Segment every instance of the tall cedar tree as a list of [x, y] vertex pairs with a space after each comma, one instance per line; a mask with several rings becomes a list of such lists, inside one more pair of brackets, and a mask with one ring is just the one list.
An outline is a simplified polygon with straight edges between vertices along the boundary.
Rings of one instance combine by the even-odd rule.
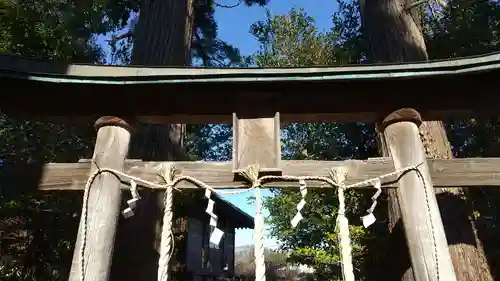
[[[191, 62], [191, 50], [193, 39], [199, 48], [204, 35], [206, 35], [207, 25], [214, 25], [212, 17], [207, 19], [207, 15], [213, 15], [213, 7], [218, 4], [212, 1], [178, 0], [142, 0], [140, 4], [140, 10], [139, 20], [134, 31], [134, 43], [131, 62], [136, 65], [190, 66]], [[141, 201], [141, 208], [134, 220], [121, 222], [116, 243], [117, 252], [112, 273], [112, 280], [135, 280], [150, 281], [157, 280], [158, 254], [164, 206], [163, 192], [152, 192], [144, 195]], [[184, 143], [186, 128], [185, 124], [164, 124], [160, 125], [140, 124], [131, 145], [130, 157], [148, 160], [164, 161], [169, 160], [185, 160], [186, 156]], [[263, 6], [268, 0], [245, 0], [246, 5], [258, 4]], [[215, 31], [213, 27], [210, 34], [215, 38]], [[165, 93], [167, 95], [182, 93]], [[199, 34], [196, 29], [202, 30]], [[165, 108], [168, 110], [168, 103]]]
[[[402, 62], [423, 61], [427, 60], [428, 56], [423, 36], [419, 26], [419, 20], [415, 12], [408, 11], [405, 7], [412, 3], [412, 0], [372, 0], [368, 1], [360, 0], [364, 35], [368, 46], [368, 57], [371, 62]], [[471, 213], [466, 204], [463, 190], [451, 187], [436, 190], [436, 195], [445, 229], [454, 268], [459, 281], [486, 281], [492, 279], [482, 247], [477, 238], [477, 234], [469, 217]], [[395, 190], [388, 190], [389, 202], [389, 223], [392, 239], [390, 266], [391, 270], [385, 272], [393, 274], [385, 280], [401, 280], [408, 281], [413, 280], [413, 274], [410, 263], [407, 245], [405, 241], [398, 199]], [[452, 159], [452, 153], [442, 121], [424, 122], [420, 128], [421, 140], [429, 157], [442, 159]], [[390, 156], [383, 134], [379, 132], [378, 136], [380, 153], [384, 156]], [[395, 251], [399, 257], [394, 258]]]

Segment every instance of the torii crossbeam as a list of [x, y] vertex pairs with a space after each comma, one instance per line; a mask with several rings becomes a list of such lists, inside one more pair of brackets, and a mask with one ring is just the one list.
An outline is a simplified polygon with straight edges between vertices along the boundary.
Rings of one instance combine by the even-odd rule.
[[[445, 235], [434, 195], [423, 200], [430, 188], [444, 186], [466, 187], [499, 185], [500, 158], [480, 159], [426, 160], [417, 127], [422, 120], [439, 120], [453, 117], [497, 115], [496, 105], [500, 99], [500, 84], [496, 81], [500, 73], [500, 53], [486, 56], [445, 61], [408, 64], [278, 69], [219, 69], [128, 67], [64, 64], [0, 55], [0, 82], [5, 90], [2, 97], [1, 109], [8, 114], [29, 118], [70, 122], [91, 122], [98, 119], [96, 126], [98, 132], [93, 161], [100, 167], [111, 168], [152, 180], [156, 173], [154, 169], [160, 162], [125, 161], [134, 123], [233, 123], [233, 163], [176, 162], [183, 174], [197, 177], [217, 188], [239, 188], [247, 185], [235, 174], [249, 164], [260, 164], [264, 173], [295, 175], [325, 175], [331, 167], [345, 166], [349, 169], [348, 180], [354, 182], [409, 165], [423, 164], [423, 175], [428, 184], [423, 188], [416, 175], [410, 175], [389, 185], [398, 189], [408, 243], [416, 281], [436, 280], [438, 270], [441, 280], [456, 281], [448, 250]], [[281, 123], [294, 122], [381, 122], [393, 158], [341, 161], [281, 161], [279, 129]], [[120, 199], [120, 180], [111, 175], [102, 175], [92, 186], [89, 200], [88, 247], [85, 251], [86, 259], [85, 281], [106, 281], [109, 277]], [[71, 164], [53, 163], [32, 170], [31, 176], [25, 176], [28, 170], [24, 166], [22, 178], [14, 170], [6, 180], [38, 184], [41, 190], [82, 189], [87, 177], [96, 167], [89, 161]], [[73, 266], [70, 281], [79, 280], [78, 268]], [[418, 214], [429, 208], [431, 222]], [[456, 98], [471, 93], [475, 96], [470, 99]], [[275, 187], [290, 187], [295, 185], [279, 183]], [[78, 245], [74, 264], [78, 262]], [[476, 91], [483, 86], [488, 91]]]

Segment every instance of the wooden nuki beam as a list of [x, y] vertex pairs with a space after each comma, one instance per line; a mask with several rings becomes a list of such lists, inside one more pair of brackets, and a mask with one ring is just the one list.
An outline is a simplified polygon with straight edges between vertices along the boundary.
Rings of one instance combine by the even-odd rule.
[[[239, 110], [233, 114], [233, 169], [236, 174], [243, 169], [251, 165], [258, 164], [262, 172], [267, 173], [280, 174], [281, 147], [280, 136], [280, 123], [279, 114], [276, 109], [274, 100], [261, 97], [250, 96], [241, 99]], [[258, 104], [258, 107], [252, 107], [248, 104]]]
[[[428, 166], [435, 188], [452, 186], [465, 187], [500, 186], [500, 158], [463, 158], [450, 160], [440, 159], [427, 159]], [[11, 183], [20, 186], [32, 185], [42, 190], [82, 190], [89, 174], [91, 163], [87, 161], [80, 163], [53, 163], [45, 164], [42, 170], [29, 173], [30, 169], [23, 167], [10, 172], [10, 177], [7, 182], [3, 182], [2, 186]], [[365, 160], [329, 161], [282, 161], [282, 170], [284, 175], [301, 176], [307, 175], [316, 176], [328, 176], [329, 169], [336, 167], [348, 167], [347, 185], [395, 171], [392, 159], [388, 158], [377, 158]], [[215, 188], [239, 188], [248, 187], [244, 181], [235, 181], [231, 162], [174, 162], [183, 175], [195, 177]], [[135, 160], [125, 162], [124, 172], [155, 183], [158, 165], [172, 162], [140, 162]], [[264, 185], [268, 187], [299, 187], [296, 182], [275, 182]], [[194, 186], [185, 182], [178, 184], [178, 188], [193, 188]], [[307, 186], [315, 188], [323, 186], [320, 182], [309, 182]], [[397, 187], [398, 183], [394, 182], [387, 185], [387, 187]], [[385, 182], [395, 181], [397, 177], [387, 178]]]

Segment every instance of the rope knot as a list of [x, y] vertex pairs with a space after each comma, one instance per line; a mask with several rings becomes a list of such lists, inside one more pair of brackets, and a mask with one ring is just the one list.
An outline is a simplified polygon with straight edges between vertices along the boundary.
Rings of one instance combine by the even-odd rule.
[[261, 186], [261, 182], [259, 178], [260, 167], [256, 164], [257, 165], [251, 165], [247, 167], [239, 173], [242, 176], [250, 183], [252, 188], [258, 187]]
[[175, 177], [178, 171], [174, 163], [169, 163], [167, 164], [162, 164], [157, 175], [158, 181], [159, 181], [166, 184], [168, 186], [166, 187], [172, 186], [173, 188], [173, 183], [175, 179]]
[[332, 180], [338, 188], [345, 188], [344, 183], [347, 177], [347, 172], [345, 168], [343, 167], [339, 167], [341, 168], [333, 168], [329, 171], [329, 175]]

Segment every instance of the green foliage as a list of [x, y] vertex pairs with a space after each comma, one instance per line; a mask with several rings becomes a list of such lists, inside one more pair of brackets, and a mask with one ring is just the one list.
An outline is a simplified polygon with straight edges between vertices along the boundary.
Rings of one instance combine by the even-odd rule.
[[79, 206], [81, 202], [81, 194], [76, 195], [71, 193], [61, 194], [44, 193], [40, 194], [27, 195], [20, 197], [8, 199], [3, 196], [0, 200], [0, 211], [2, 239], [0, 246], [0, 274], [3, 280], [9, 281], [38, 280], [44, 281], [61, 280], [66, 280], [73, 252], [73, 247], [79, 220]]
[[[61, 194], [43, 193], [19, 193], [20, 186], [1, 186], [0, 199], [0, 232], [2, 236], [0, 247], [0, 276], [5, 280], [49, 280], [53, 281], [67, 279], [79, 217], [81, 194], [69, 193]], [[3, 6], [3, 12], [0, 18], [0, 52], [45, 59], [68, 61], [95, 62], [103, 61], [103, 56], [100, 48], [94, 44], [93, 33], [103, 29], [103, 26], [95, 25], [100, 4], [89, 1], [79, 1], [72, 4], [67, 1], [48, 0], [46, 1], [15, 1]], [[80, 158], [89, 158], [92, 153], [95, 132], [92, 126], [76, 126], [39, 122], [29, 122], [9, 117], [1, 113], [0, 118], [0, 156], [4, 167], [0, 169], [0, 177], [13, 165], [26, 164], [35, 165], [51, 161], [68, 162], [76, 162]]]
[[[0, 231], [2, 243], [0, 243], [0, 275], [6, 280], [42, 280], [53, 281], [66, 279], [68, 272], [73, 250], [73, 246], [79, 221], [81, 198], [81, 193], [68, 192], [56, 194], [48, 192], [41, 193], [37, 192], [20, 193], [17, 189], [22, 189], [22, 186], [0, 186]], [[35, 165], [51, 161], [68, 162], [76, 162], [80, 158], [90, 158], [93, 149], [94, 129], [90, 126], [74, 126], [37, 122], [29, 122], [17, 120], [4, 115], [0, 115], [0, 158], [3, 162], [0, 172], [0, 178], [12, 165], [27, 164]]]
[[29, 0], [25, 1], [16, 1], [5, 8], [3, 15], [0, 19], [0, 52], [45, 59], [79, 62], [105, 62], [100, 46], [95, 44], [95, 34], [102, 34], [122, 28], [126, 25], [128, 15], [138, 3], [134, 1], [92, 1], [74, 1], [54, 0], [34, 1]]
[[[329, 32], [319, 32], [314, 25], [314, 20], [303, 11], [292, 10], [286, 15], [268, 15], [268, 20], [254, 24], [252, 32], [262, 46], [254, 59], [260, 67], [282, 67], [343, 64], [364, 62], [366, 50], [363, 41], [357, 1], [339, 1], [339, 12], [332, 15], [333, 27]], [[291, 251], [290, 261], [312, 265], [315, 269], [318, 280], [340, 279], [339, 256], [335, 232], [336, 201], [334, 192], [310, 192], [304, 214], [305, 218], [296, 230], [290, 227], [291, 216], [299, 199], [295, 191], [272, 190], [274, 195], [264, 202], [270, 213], [268, 221], [271, 227], [271, 234], [283, 242], [283, 248]], [[430, 58], [445, 58], [481, 54], [498, 50], [499, 5], [493, 1], [460, 1], [452, 3], [452, 9], [437, 19], [429, 12], [424, 13], [422, 25]], [[364, 158], [376, 155], [372, 124], [294, 124], [283, 128], [283, 155], [289, 159], [309, 159], [326, 160], [352, 158]], [[357, 225], [367, 203], [365, 194], [350, 194], [348, 198], [350, 210], [351, 234], [353, 238], [353, 252], [357, 278], [368, 278], [370, 264], [380, 258], [379, 253], [384, 251], [384, 244], [387, 237], [386, 226], [379, 221], [386, 216], [383, 199], [379, 200], [378, 213], [379, 222], [367, 230]], [[468, 120], [447, 122], [448, 134], [456, 156], [498, 156], [500, 149], [498, 135], [499, 125], [496, 119], [484, 121]], [[494, 206], [493, 201], [497, 201], [490, 191], [484, 190], [468, 198], [475, 204], [481, 204], [481, 211], [475, 216], [481, 229], [489, 227], [489, 231], [483, 233], [483, 237], [493, 237], [492, 226], [498, 224], [495, 216], [490, 215], [495, 208], [486, 208], [485, 201]]]
[[[478, 55], [500, 50], [500, 35], [499, 31], [500, 17], [500, 6], [497, 1], [456, 1], [450, 2], [450, 7], [439, 20], [432, 19], [428, 14], [423, 20], [424, 33], [430, 58], [438, 59]], [[480, 119], [471, 118], [463, 120], [450, 120], [446, 122], [447, 134], [455, 157], [498, 157], [500, 153], [500, 120], [496, 118]], [[499, 246], [497, 237], [500, 233], [498, 213], [498, 208], [500, 201], [500, 194], [493, 188], [467, 189], [467, 202], [473, 211], [471, 215], [475, 224], [476, 230], [480, 239], [489, 262], [490, 270], [494, 276], [499, 276]]]
[[197, 59], [201, 60], [203, 66], [228, 66], [233, 63], [240, 61], [240, 57], [239, 50], [227, 43], [217, 38], [217, 24], [214, 18], [214, 14], [215, 10], [213, 1], [206, 1], [205, 5], [197, 5], [195, 8], [195, 21], [194, 40], [192, 46], [192, 53], [193, 59]]
[[255, 61], [259, 67], [287, 67], [305, 65], [309, 65], [330, 64], [335, 61], [335, 53], [331, 46], [332, 38], [327, 34], [318, 31], [314, 24], [314, 19], [306, 14], [303, 10], [298, 10], [292, 9], [289, 15], [281, 15], [271, 16], [269, 9], [267, 12], [267, 20], [253, 24], [251, 28], [251, 32], [260, 43], [261, 48], [255, 57]]
[[[290, 67], [341, 64], [360, 60], [361, 48], [355, 49], [360, 43], [359, 24], [356, 20], [356, 5], [343, 4], [341, 12], [334, 15], [333, 20], [337, 23], [330, 32], [321, 32], [317, 30], [314, 20], [302, 10], [293, 9], [286, 15], [272, 15], [268, 12], [266, 21], [256, 23], [252, 27], [252, 32], [262, 46], [254, 58], [259, 67]], [[291, 228], [290, 221], [294, 215], [293, 211], [300, 200], [296, 191], [272, 189], [273, 197], [266, 198], [265, 205], [270, 214], [267, 222], [271, 227], [271, 235], [282, 241], [282, 249], [290, 251], [289, 261], [313, 266], [317, 280], [332, 280], [341, 279], [340, 257], [337, 238], [335, 231], [338, 201], [335, 189], [308, 192], [307, 204], [303, 211], [304, 218], [296, 229]], [[285, 158], [298, 160], [302, 159], [329, 160], [351, 158], [364, 158], [375, 155], [376, 150], [374, 133], [371, 124], [333, 124], [321, 123], [319, 124], [292, 124], [282, 128], [283, 153]], [[354, 225], [351, 229], [351, 237], [353, 241], [353, 252], [357, 276], [363, 276], [361, 265], [364, 261], [365, 249], [363, 245], [370, 236], [368, 231], [362, 227]], [[367, 204], [367, 196], [358, 193], [348, 192], [347, 199], [349, 208], [347, 214], [351, 222], [359, 222], [359, 218]], [[339, 25], [343, 21], [348, 25]]]
[[[307, 204], [302, 213], [304, 217], [297, 228], [292, 228], [289, 223], [294, 215], [293, 211], [299, 199], [296, 191], [274, 191], [274, 197], [270, 197], [266, 200], [265, 204], [270, 214], [267, 223], [272, 226], [271, 235], [279, 239], [282, 243], [282, 249], [290, 252], [289, 262], [304, 264], [314, 267], [317, 280], [330, 280], [341, 277], [341, 260], [337, 236], [335, 232], [338, 202], [335, 190], [331, 190], [308, 192]], [[353, 259], [358, 277], [361, 271], [362, 256], [364, 255], [364, 241], [367, 237], [367, 231], [361, 226], [350, 226], [353, 249]], [[350, 207], [346, 213], [351, 222], [359, 221], [360, 209], [367, 205], [364, 196], [349, 192], [347, 198], [347, 203]]]
[[333, 26], [331, 31], [337, 39], [332, 45], [336, 48], [336, 52], [339, 53], [338, 58], [338, 64], [355, 64], [362, 63], [366, 56], [365, 44], [362, 37], [360, 16], [359, 7], [359, 1], [347, 1], [337, 0], [338, 7], [338, 11], [333, 14], [332, 19]]
[[[72, 255], [74, 241], [79, 220], [81, 194], [67, 193], [63, 194], [39, 193], [19, 193], [20, 186], [1, 186], [0, 199], [0, 232], [2, 232], [2, 242], [0, 248], [0, 275], [6, 280], [49, 280], [53, 281], [66, 279]], [[15, 5], [8, 5], [0, 18], [0, 52], [45, 59], [68, 61], [95, 62], [103, 61], [101, 49], [94, 44], [93, 33], [104, 27], [93, 24], [97, 14], [89, 11], [98, 11], [98, 4], [91, 1], [79, 1], [72, 4], [67, 1], [48, 0], [46, 1], [16, 1]], [[91, 158], [95, 133], [91, 125], [77, 126], [19, 120], [7, 116], [2, 113], [0, 117], [0, 156], [4, 167], [0, 169], [0, 176], [13, 165], [26, 164], [35, 165], [51, 161], [68, 162], [76, 162], [80, 158]]]
[[206, 161], [229, 161], [232, 154], [232, 125], [194, 125], [187, 127], [186, 145], [186, 149], [188, 152], [188, 156], [190, 159], [197, 160], [202, 159]]
[[8, 13], [12, 11], [12, 7], [17, 4], [16, 3], [15, 1], [5, 0], [0, 0], [0, 16], [4, 16], [8, 14]]
[[[326, 31], [317, 30], [313, 19], [302, 10], [293, 9], [287, 15], [272, 15], [268, 11], [266, 20], [253, 25], [251, 31], [261, 44], [260, 50], [252, 57], [242, 58], [236, 48], [217, 38], [217, 26], [214, 17], [214, 2], [209, 0], [196, 7], [195, 34], [193, 41], [193, 57], [206, 66], [245, 66], [254, 62], [261, 67], [284, 67], [330, 65], [364, 62], [365, 53], [357, 1], [339, 1], [339, 11], [332, 15], [333, 29]], [[98, 63], [107, 62], [101, 48], [95, 44], [95, 35], [118, 31], [126, 27], [128, 22], [139, 10], [140, 0], [64, 1], [60, 0], [28, 1], [1, 0], [0, 5], [0, 52], [46, 59]], [[79, 215], [81, 194], [18, 194], [16, 186], [2, 186], [0, 192], [0, 230], [3, 239], [0, 248], [0, 275], [6, 280], [64, 280], [67, 276]], [[274, 196], [266, 200], [265, 204], [271, 214], [268, 220], [272, 234], [281, 240], [289, 262], [309, 264], [314, 267], [318, 280], [341, 280], [337, 237], [334, 231], [337, 206], [336, 193], [331, 190], [310, 192], [304, 214], [305, 218], [295, 230], [290, 227], [290, 220], [298, 200], [297, 191], [272, 189]], [[74, 126], [37, 122], [26, 122], [0, 115], [0, 157], [6, 167], [15, 164], [34, 164], [52, 161], [63, 162], [74, 162], [81, 158], [91, 158], [95, 133], [91, 126]], [[492, 1], [452, 1], [452, 9], [437, 20], [427, 13], [423, 14], [423, 28], [430, 58], [443, 58], [479, 54], [499, 50], [499, 5]], [[324, 124], [291, 124], [283, 128], [283, 154], [286, 159], [305, 159], [328, 160], [352, 158], [362, 159], [376, 155], [375, 137], [372, 124]], [[368, 229], [361, 228], [359, 218], [369, 205], [368, 199], [371, 193], [348, 192], [347, 202], [356, 274], [360, 280], [368, 275], [367, 264], [384, 252], [385, 226], [382, 221], [385, 215], [383, 199], [375, 211], [379, 222]], [[482, 121], [472, 119], [448, 122], [449, 136], [457, 156], [496, 156], [500, 155], [499, 125], [496, 119]], [[228, 160], [231, 154], [231, 126], [188, 126], [187, 147], [191, 159]], [[475, 217], [479, 232], [488, 239], [487, 251], [497, 251], [493, 238], [498, 236], [498, 222], [496, 205], [500, 204], [498, 192], [490, 190], [479, 190], [469, 198], [477, 211]], [[113, 61], [128, 62], [133, 39], [129, 38], [113, 44]], [[245, 5], [264, 5], [267, 1], [247, 0]], [[283, 262], [280, 255], [275, 267], [281, 266]], [[179, 199], [189, 200], [192, 194]]]
[[84, 157], [90, 158], [92, 154], [94, 139], [95, 141], [95, 131], [91, 125], [75, 126], [60, 124], [31, 121], [18, 120], [2, 114], [0, 117], [0, 140], [2, 144], [0, 147], [0, 156], [5, 166], [13, 164], [28, 164], [45, 163], [50, 161], [65, 162], [75, 162]]
[[500, 33], [498, 32], [500, 23], [500, 6], [497, 1], [486, 0], [484, 1], [454, 1], [450, 2], [450, 8], [446, 10], [444, 16], [436, 21], [430, 14], [423, 18], [423, 25], [426, 42], [430, 58], [437, 59], [450, 58], [468, 56], [483, 54], [500, 50]]
[[[205, 1], [195, 1], [194, 12], [194, 27], [191, 48], [191, 53], [193, 65], [199, 65], [207, 67], [220, 67], [239, 66], [245, 60], [240, 55], [239, 50], [229, 43], [219, 39], [217, 35], [217, 23], [214, 17], [216, 1], [210, 0]], [[115, 32], [114, 38], [109, 41], [113, 58], [112, 63], [118, 63], [125, 64], [131, 62], [131, 55], [130, 48], [133, 44], [133, 36], [125, 36], [124, 39], [116, 40], [117, 34], [122, 35], [130, 31], [133, 35], [137, 14], [124, 13], [121, 23], [125, 23], [131, 18], [131, 24], [127, 27], [128, 31], [123, 31]], [[246, 0], [241, 2], [248, 6], [256, 5], [265, 6], [269, 1], [267, 0]], [[130, 10], [135, 12], [139, 11], [140, 1], [133, 1], [129, 0], [124, 2], [131, 6]], [[109, 5], [111, 8], [117, 4], [111, 3]]]
[[[114, 62], [129, 63], [133, 38], [111, 42], [111, 61], [106, 61], [106, 55], [96, 43], [96, 35], [115, 33], [126, 27], [131, 17], [137, 16], [140, 0], [100, 0], [66, 1], [61, 0], [25, 1], [1, 0], [0, 5], [0, 52], [23, 56], [67, 62], [106, 63]], [[42, 280], [67, 280], [75, 241], [81, 206], [81, 193], [66, 192], [57, 194], [36, 192], [19, 193], [20, 186], [0, 186], [0, 197], [0, 275], [5, 281]], [[0, 114], [0, 159], [5, 167], [0, 167], [0, 178], [12, 165], [25, 164], [38, 165], [48, 162], [76, 162], [79, 158], [91, 158], [95, 136], [95, 131], [91, 124], [78, 126], [20, 120]], [[239, 62], [239, 51], [228, 44], [217, 39], [217, 28], [213, 15], [213, 1], [204, 1], [203, 5], [196, 7], [196, 28], [200, 35], [192, 40], [204, 40], [193, 44], [195, 56], [202, 53], [208, 56], [205, 65], [221, 65], [225, 63]], [[192, 159], [214, 159], [230, 155], [228, 146], [223, 144], [217, 150], [211, 147], [215, 142], [227, 140], [231, 136], [227, 127], [193, 126], [188, 129], [189, 133], [187, 140], [189, 153]], [[180, 209], [185, 199], [189, 201], [193, 193], [179, 198]], [[253, 0], [244, 3], [264, 5], [267, 1]]]

